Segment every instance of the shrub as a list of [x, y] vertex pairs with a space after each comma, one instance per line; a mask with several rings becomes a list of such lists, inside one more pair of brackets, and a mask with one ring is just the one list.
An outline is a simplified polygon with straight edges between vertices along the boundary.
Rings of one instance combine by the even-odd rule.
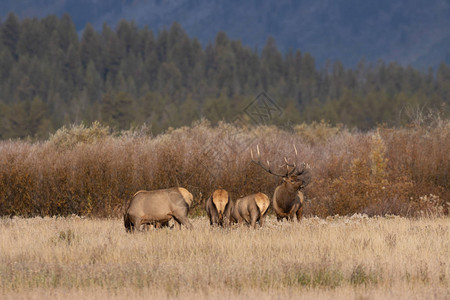
[[96, 141], [104, 139], [109, 136], [111, 131], [108, 126], [101, 125], [98, 121], [94, 121], [90, 127], [86, 127], [86, 125], [82, 123], [78, 125], [72, 125], [68, 128], [64, 126], [58, 130], [49, 138], [48, 143], [60, 149], [72, 149], [78, 144], [86, 143], [90, 144]]
[[[322, 216], [361, 213], [372, 215], [393, 214], [415, 216], [448, 213], [448, 203], [450, 195], [450, 160], [447, 153], [450, 148], [450, 122], [434, 127], [418, 127], [394, 129], [381, 128], [365, 133], [340, 128], [335, 129], [325, 124], [312, 125], [311, 129], [305, 129], [288, 132], [275, 127], [242, 128], [231, 124], [221, 123], [214, 127], [204, 120], [191, 126], [172, 130], [153, 138], [147, 130], [120, 132], [111, 132], [109, 128], [95, 122], [90, 126], [80, 125], [58, 130], [47, 142], [7, 141], [0, 142], [0, 214], [29, 216], [66, 215], [118, 216], [123, 212], [132, 195], [137, 191], [182, 186], [194, 193], [194, 213], [201, 213], [204, 201], [218, 186], [227, 189], [233, 198], [260, 191], [271, 196], [280, 179], [265, 172], [250, 160], [250, 148], [259, 145], [263, 159], [269, 159], [274, 166], [281, 165], [285, 156], [298, 163], [307, 162], [311, 165], [311, 182], [306, 188], [305, 214]], [[311, 132], [319, 131], [317, 139], [304, 131]], [[293, 143], [298, 150], [298, 157], [294, 156]]]

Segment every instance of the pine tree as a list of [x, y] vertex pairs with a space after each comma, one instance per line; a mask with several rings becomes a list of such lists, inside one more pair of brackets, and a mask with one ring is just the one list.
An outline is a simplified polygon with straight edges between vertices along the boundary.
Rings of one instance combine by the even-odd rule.
[[261, 61], [262, 67], [266, 69], [266, 74], [268, 74], [268, 80], [270, 85], [276, 84], [282, 75], [283, 71], [283, 61], [282, 56], [276, 47], [276, 43], [274, 37], [270, 36], [267, 41], [262, 51], [261, 56]]
[[19, 40], [20, 36], [20, 23], [18, 17], [13, 13], [9, 13], [5, 21], [2, 26], [1, 31], [1, 39], [6, 48], [8, 49], [10, 54], [15, 58], [17, 58], [17, 44]]
[[99, 73], [97, 70], [93, 61], [90, 61], [87, 66], [85, 74], [86, 88], [87, 96], [89, 100], [90, 103], [92, 103], [99, 100], [100, 98], [101, 93], [102, 89], [102, 81]]
[[166, 62], [161, 65], [158, 74], [158, 90], [166, 95], [173, 96], [181, 92], [182, 74], [174, 63], [170, 62]]
[[161, 64], [167, 60], [168, 52], [168, 34], [167, 30], [164, 28], [158, 33], [158, 37], [156, 43], [156, 49], [158, 60]]
[[82, 35], [80, 47], [80, 55], [82, 66], [86, 69], [91, 60], [94, 64], [94, 65], [98, 71], [102, 71], [103, 61], [102, 63], [103, 57], [102, 46], [99, 34], [95, 31], [92, 25], [88, 23], [85, 28]]
[[10, 52], [5, 47], [1, 47], [1, 44], [0, 46], [0, 86], [7, 84], [8, 84], [9, 80], [9, 76], [14, 64], [14, 59]]
[[64, 58], [62, 68], [62, 72], [65, 80], [68, 84], [72, 86], [73, 89], [82, 85], [82, 68], [78, 49], [76, 45], [72, 43], [69, 48]]
[[17, 42], [17, 55], [26, 55], [30, 57], [36, 56], [41, 57], [44, 51], [46, 41], [44, 37], [44, 31], [41, 27], [41, 24], [36, 17], [32, 19], [25, 19], [21, 25], [20, 36]]
[[76, 49], [78, 49], [80, 43], [76, 29], [74, 24], [70, 16], [66, 13], [64, 13], [59, 21], [59, 23], [56, 29], [59, 37], [59, 45], [63, 52], [67, 52], [71, 45]]
[[126, 46], [121, 44], [118, 37], [105, 22], [102, 29], [102, 41], [105, 47], [104, 60], [105, 65], [104, 74], [101, 75], [104, 80], [107, 78], [112, 81], [115, 81], [122, 60], [126, 55]]
[[330, 89], [329, 96], [333, 99], [338, 99], [342, 94], [343, 90], [345, 87], [345, 70], [343, 65], [338, 59], [333, 65], [331, 80], [330, 85]]
[[117, 37], [119, 41], [119, 44], [125, 54], [132, 54], [137, 55], [139, 51], [139, 45], [138, 32], [137, 27], [134, 21], [129, 22], [125, 20], [121, 20], [117, 26], [116, 33]]
[[120, 92], [115, 95], [108, 93], [103, 96], [101, 110], [102, 121], [106, 123], [112, 127], [118, 129], [128, 129], [133, 121], [133, 102], [132, 98], [128, 93], [124, 92]]
[[48, 112], [47, 105], [39, 97], [35, 97], [29, 105], [28, 112], [27, 125], [30, 136], [41, 138], [46, 138], [51, 130], [52, 130], [52, 126], [51, 122], [48, 117]]

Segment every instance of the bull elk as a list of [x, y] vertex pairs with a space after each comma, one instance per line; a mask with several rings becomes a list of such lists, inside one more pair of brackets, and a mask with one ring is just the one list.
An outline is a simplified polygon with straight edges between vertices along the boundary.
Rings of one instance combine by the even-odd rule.
[[[285, 172], [281, 173], [273, 171], [271, 168], [270, 162], [266, 160], [267, 167], [261, 161], [261, 157], [258, 144], [257, 146], [257, 153], [258, 157], [256, 161], [253, 154], [253, 150], [251, 150], [251, 158], [252, 162], [258, 165], [267, 172], [282, 179], [282, 183], [278, 185], [275, 189], [272, 200], [272, 204], [278, 221], [281, 221], [285, 218], [292, 221], [295, 214], [299, 222], [302, 218], [304, 197], [302, 190], [308, 182], [300, 178], [302, 175], [306, 175], [310, 165], [303, 163], [301, 169], [297, 166], [295, 162], [289, 163], [286, 157], [284, 159], [285, 163], [279, 168], [286, 168]], [[299, 155], [294, 144], [295, 156]]]

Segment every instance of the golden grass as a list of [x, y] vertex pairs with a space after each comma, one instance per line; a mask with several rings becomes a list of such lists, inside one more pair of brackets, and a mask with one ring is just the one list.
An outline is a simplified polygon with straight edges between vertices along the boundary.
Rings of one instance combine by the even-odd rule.
[[164, 229], [134, 234], [126, 234], [120, 219], [52, 218], [0, 218], [0, 298], [24, 298], [31, 299], [54, 298], [65, 299], [88, 298], [181, 298], [186, 299], [223, 298], [331, 298], [335, 299], [362, 298], [378, 299], [389, 298], [405, 299], [424, 298], [444, 299], [450, 297], [450, 218], [407, 219], [398, 217], [373, 218], [357, 215], [352, 217], [306, 218], [300, 223], [279, 223], [270, 215], [264, 227], [256, 230], [236, 227], [232, 229], [211, 229], [207, 218], [193, 218], [194, 231]]

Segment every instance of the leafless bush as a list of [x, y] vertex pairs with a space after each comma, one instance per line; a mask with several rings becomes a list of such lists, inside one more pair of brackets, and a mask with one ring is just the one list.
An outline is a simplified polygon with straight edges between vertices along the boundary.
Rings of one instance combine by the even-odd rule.
[[[382, 128], [365, 133], [330, 127], [326, 124], [301, 125], [291, 133], [275, 127], [240, 128], [230, 124], [222, 123], [214, 127], [203, 121], [190, 126], [169, 131], [153, 138], [144, 128], [137, 132], [112, 133], [108, 128], [96, 123], [89, 127], [82, 126], [61, 129], [46, 142], [10, 141], [0, 142], [0, 214], [29, 216], [60, 215], [72, 214], [102, 216], [119, 215], [130, 198], [137, 190], [184, 186], [194, 194], [194, 212], [200, 212], [203, 202], [216, 187], [226, 188], [234, 198], [250, 193], [261, 191], [271, 196], [278, 180], [250, 163], [250, 148], [258, 145], [268, 160], [280, 165], [285, 155], [299, 163], [308, 162], [311, 166], [311, 182], [305, 190], [307, 200], [305, 214], [322, 216], [361, 213], [372, 215], [395, 214], [413, 216], [427, 214], [447, 214], [450, 195], [450, 160], [448, 152], [450, 148], [450, 122], [440, 122], [439, 126], [422, 128], [418, 127], [395, 129]], [[293, 157], [292, 144], [299, 150], [298, 157]], [[423, 195], [434, 195], [433, 201], [424, 200]]]

